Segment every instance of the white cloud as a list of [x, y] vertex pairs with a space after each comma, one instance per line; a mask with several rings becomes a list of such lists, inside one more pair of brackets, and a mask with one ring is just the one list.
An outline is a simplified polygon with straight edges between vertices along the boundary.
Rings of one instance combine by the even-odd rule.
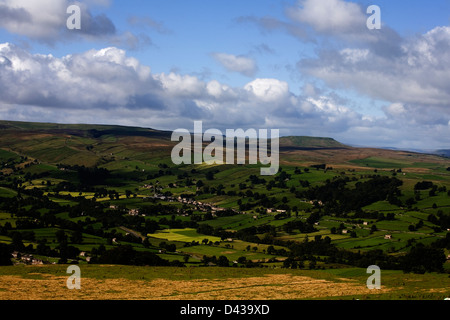
[[360, 30], [366, 26], [366, 19], [359, 5], [352, 2], [348, 2], [340, 0], [299, 0], [296, 6], [290, 7], [287, 11], [288, 16], [295, 21], [306, 24], [314, 28], [317, 32], [334, 34], [343, 33], [353, 33], [357, 30]]
[[[320, 51], [317, 58], [301, 60], [298, 64], [299, 70], [323, 81], [333, 88], [355, 89], [360, 93], [375, 99], [404, 104], [419, 108], [428, 107], [438, 107], [445, 117], [450, 117], [450, 88], [448, 84], [450, 80], [450, 27], [439, 27], [423, 35], [404, 40], [401, 47], [402, 53], [398, 55], [388, 56], [366, 49], [348, 48], [340, 51], [326, 50]], [[414, 112], [411, 116], [420, 116], [419, 112]]]
[[394, 116], [400, 116], [404, 114], [405, 114], [406, 110], [403, 104], [399, 103], [394, 103], [392, 104], [386, 108], [386, 113], [387, 113]]
[[62, 0], [44, 0], [40, 1], [18, 0], [0, 0], [0, 15], [15, 13], [7, 19], [0, 19], [0, 26], [13, 33], [27, 36], [31, 38], [48, 40], [59, 37], [61, 31], [66, 22], [66, 10], [68, 6], [68, 1]]
[[212, 53], [212, 57], [224, 67], [229, 71], [233, 72], [237, 72], [245, 76], [250, 77], [254, 76], [258, 69], [255, 61], [249, 57], [243, 56], [238, 56], [230, 54], [222, 53]]
[[[22, 36], [34, 41], [37, 41], [51, 45], [62, 42], [83, 40], [92, 41], [103, 41], [111, 45], [125, 47], [131, 50], [138, 50], [152, 44], [150, 37], [144, 34], [137, 35], [127, 31], [119, 33], [116, 28], [113, 22], [104, 14], [93, 15], [90, 10], [90, 6], [109, 6], [110, 0], [94, 0], [79, 2], [75, 2], [67, 0], [0, 0], [0, 27], [13, 34]], [[79, 5], [81, 12], [81, 30], [67, 30], [67, 20], [70, 16], [67, 12], [67, 8], [73, 4]]]
[[[129, 56], [125, 50], [112, 47], [84, 52], [59, 58], [50, 55], [34, 54], [10, 44], [0, 44], [0, 118], [5, 119], [31, 121], [106, 123], [143, 126], [169, 130], [181, 127], [190, 128], [194, 120], [204, 120], [205, 127], [223, 129], [232, 128], [280, 128], [282, 134], [329, 136], [348, 143], [363, 138], [378, 145], [391, 146], [410, 144], [416, 146], [422, 141], [421, 135], [426, 134], [428, 147], [434, 145], [430, 141], [434, 136], [435, 144], [448, 142], [450, 135], [449, 118], [437, 111], [438, 107], [420, 108], [420, 117], [412, 117], [418, 106], [398, 100], [385, 108], [387, 118], [368, 118], [354, 111], [335, 93], [306, 84], [301, 95], [294, 95], [286, 82], [276, 79], [256, 79], [241, 87], [230, 87], [216, 80], [205, 82], [192, 75], [182, 75], [174, 72], [155, 74], [138, 60]], [[358, 62], [351, 59], [347, 63], [351, 65]]]
[[368, 49], [355, 49], [347, 48], [342, 50], [341, 51], [340, 53], [343, 58], [345, 62], [356, 63], [361, 62], [365, 62], [363, 61], [370, 63], [370, 61], [368, 61], [369, 51]]
[[251, 93], [256, 97], [261, 100], [265, 102], [272, 102], [281, 101], [288, 97], [289, 93], [289, 86], [286, 82], [275, 79], [256, 79], [248, 84], [243, 88]]
[[205, 84], [196, 77], [188, 75], [181, 75], [171, 72], [173, 73], [167, 74], [163, 73], [155, 76], [161, 83], [165, 91], [169, 94], [173, 96], [180, 97], [191, 97], [191, 98], [200, 96], [204, 90]]

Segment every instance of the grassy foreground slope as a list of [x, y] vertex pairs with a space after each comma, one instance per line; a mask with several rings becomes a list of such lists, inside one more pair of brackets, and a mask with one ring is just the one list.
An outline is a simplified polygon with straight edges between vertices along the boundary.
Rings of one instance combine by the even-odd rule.
[[450, 295], [450, 278], [444, 279], [434, 274], [418, 275], [406, 275], [397, 271], [387, 271], [382, 273], [382, 288], [378, 290], [369, 290], [366, 286], [367, 276], [364, 269], [352, 268], [322, 271], [306, 270], [272, 269], [212, 268], [179, 268], [88, 265], [82, 267], [81, 290], [67, 290], [66, 285], [67, 275], [65, 266], [36, 266], [0, 267], [0, 300], [158, 300], [279, 300], [324, 299], [397, 300], [442, 300]]

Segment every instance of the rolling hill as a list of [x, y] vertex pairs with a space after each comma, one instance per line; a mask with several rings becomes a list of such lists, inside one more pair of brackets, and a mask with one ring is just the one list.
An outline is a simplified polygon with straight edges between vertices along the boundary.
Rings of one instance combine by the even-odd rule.
[[[414, 152], [347, 146], [331, 138], [289, 136], [280, 138], [280, 170], [275, 176], [261, 176], [259, 165], [173, 165], [170, 152], [177, 142], [171, 142], [171, 132], [145, 128], [104, 125], [73, 125], [0, 121], [0, 247], [23, 254], [33, 254], [38, 263], [77, 263], [84, 267], [92, 264], [123, 265], [147, 265], [165, 268], [184, 266], [255, 267], [292, 269], [317, 270], [322, 275], [352, 267], [364, 268], [375, 263], [385, 270], [401, 271], [449, 270], [450, 264], [443, 261], [448, 254], [450, 195], [450, 163], [448, 158]], [[437, 252], [434, 247], [441, 248], [435, 264], [423, 263], [424, 259], [416, 259], [415, 253], [432, 255]], [[15, 264], [30, 264], [17, 256], [11, 260]], [[207, 268], [203, 274], [213, 276], [215, 268]], [[448, 279], [448, 274], [438, 274], [439, 279]], [[427, 288], [435, 287], [435, 282], [429, 280]], [[404, 264], [403, 256], [414, 260]]]
[[[170, 156], [171, 150], [176, 143], [171, 141], [171, 132], [146, 128], [109, 125], [33, 123], [28, 122], [0, 121], [0, 149], [52, 164], [99, 166], [118, 160], [159, 161]], [[381, 157], [389, 169], [394, 162], [395, 167], [413, 167], [414, 163], [421, 162], [443, 164], [449, 161], [443, 157], [412, 152], [369, 148], [356, 148], [345, 145], [331, 138], [290, 136], [280, 138], [280, 144], [281, 164], [303, 164], [323, 163], [336, 166], [346, 165], [368, 167], [371, 159]]]

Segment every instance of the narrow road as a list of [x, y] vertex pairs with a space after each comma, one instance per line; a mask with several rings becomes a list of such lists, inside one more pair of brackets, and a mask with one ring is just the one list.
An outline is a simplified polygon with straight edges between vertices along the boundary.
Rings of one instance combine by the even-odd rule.
[[121, 226], [120, 229], [126, 232], [131, 234], [132, 235], [137, 238], [140, 238], [142, 240], [146, 239], [145, 238], [142, 234], [136, 231], [129, 229], [125, 227]]

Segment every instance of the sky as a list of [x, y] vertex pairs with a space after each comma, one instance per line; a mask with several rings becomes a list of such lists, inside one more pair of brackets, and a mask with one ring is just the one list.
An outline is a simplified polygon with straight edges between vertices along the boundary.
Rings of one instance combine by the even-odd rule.
[[[203, 120], [203, 128], [232, 129], [280, 129], [281, 135], [296, 135], [330, 137], [350, 145], [412, 149], [450, 149], [450, 2], [446, 0], [421, 1], [415, 0], [280, 0], [129, 0], [88, 0], [84, 1], [54, 0], [0, 0], [0, 120], [68, 123], [113, 124], [169, 130], [181, 128], [193, 130], [194, 121]], [[66, 22], [73, 17], [66, 9], [73, 4], [80, 8], [81, 29], [69, 29]], [[366, 11], [373, 4], [380, 8], [381, 29], [368, 29], [367, 21], [371, 22], [373, 12]]]

